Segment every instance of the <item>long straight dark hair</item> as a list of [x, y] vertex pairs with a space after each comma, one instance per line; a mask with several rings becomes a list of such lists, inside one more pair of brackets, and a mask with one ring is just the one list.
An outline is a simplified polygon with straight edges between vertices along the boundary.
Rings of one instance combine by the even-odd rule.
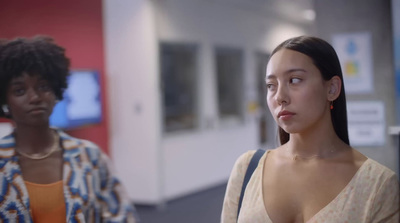
[[[338, 97], [333, 103], [334, 107], [331, 111], [331, 118], [334, 129], [339, 138], [344, 142], [349, 145], [347, 114], [345, 92], [343, 80], [343, 76], [339, 60], [335, 50], [329, 43], [322, 39], [316, 37], [306, 36], [300, 36], [298, 37], [291, 38], [283, 42], [274, 49], [271, 55], [271, 57], [277, 52], [282, 49], [288, 49], [296, 51], [306, 55], [311, 58], [314, 64], [319, 70], [324, 80], [330, 80], [333, 76], [338, 76], [342, 82], [340, 95]], [[278, 127], [279, 140], [282, 145], [289, 141], [290, 135], [280, 127]]]

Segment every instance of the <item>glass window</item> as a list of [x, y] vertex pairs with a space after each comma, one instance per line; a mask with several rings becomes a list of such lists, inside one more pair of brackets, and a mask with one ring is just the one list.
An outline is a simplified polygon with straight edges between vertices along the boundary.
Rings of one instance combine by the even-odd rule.
[[196, 78], [196, 59], [197, 49], [196, 45], [184, 44], [160, 43], [161, 80], [162, 86], [163, 110], [163, 122], [164, 132], [170, 132], [179, 130], [194, 129], [197, 125], [197, 120], [196, 107], [197, 101]]
[[218, 101], [219, 115], [221, 119], [233, 119], [242, 120], [244, 111], [243, 104], [243, 99], [244, 95], [243, 88], [243, 55], [242, 50], [229, 48], [217, 48], [215, 56], [217, 77], [218, 95]]

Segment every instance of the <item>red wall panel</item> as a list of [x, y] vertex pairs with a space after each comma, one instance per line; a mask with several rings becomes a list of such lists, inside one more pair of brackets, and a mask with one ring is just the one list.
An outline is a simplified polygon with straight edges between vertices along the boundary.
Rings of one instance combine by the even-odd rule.
[[74, 136], [90, 140], [99, 145], [104, 151], [108, 152], [109, 139], [108, 134], [108, 119], [105, 75], [104, 70], [103, 24], [102, 23], [102, 0], [70, 0], [66, 1], [54, 0], [19, 0], [17, 1], [1, 1], [0, 12], [0, 38], [14, 38], [19, 36], [30, 37], [40, 34], [47, 35], [53, 37], [57, 43], [65, 48], [67, 56], [71, 59], [71, 69], [94, 69], [99, 71], [102, 92], [103, 116], [103, 120], [101, 124], [89, 126], [74, 130], [68, 131], [68, 133]]

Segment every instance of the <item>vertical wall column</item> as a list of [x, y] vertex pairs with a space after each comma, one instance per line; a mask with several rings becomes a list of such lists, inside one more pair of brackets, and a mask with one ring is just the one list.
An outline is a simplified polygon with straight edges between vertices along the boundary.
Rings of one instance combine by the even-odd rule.
[[106, 57], [106, 67], [108, 78], [110, 109], [110, 124], [111, 128], [110, 135], [111, 147], [110, 152], [114, 161], [117, 173], [127, 188], [130, 198], [139, 203], [157, 204], [162, 202], [162, 181], [160, 141], [160, 114], [158, 68], [158, 52], [152, 2], [147, 0], [104, 0], [104, 14]]

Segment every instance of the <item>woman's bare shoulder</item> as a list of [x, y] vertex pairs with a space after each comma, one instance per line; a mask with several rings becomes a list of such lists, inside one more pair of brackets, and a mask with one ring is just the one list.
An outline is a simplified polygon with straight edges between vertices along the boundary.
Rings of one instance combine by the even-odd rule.
[[363, 154], [356, 149], [350, 146], [347, 146], [346, 150], [348, 150], [343, 153], [343, 156], [340, 156], [341, 159], [347, 163], [351, 163], [352, 164], [357, 168], [361, 167], [364, 163], [364, 162], [368, 160], [368, 157]]

